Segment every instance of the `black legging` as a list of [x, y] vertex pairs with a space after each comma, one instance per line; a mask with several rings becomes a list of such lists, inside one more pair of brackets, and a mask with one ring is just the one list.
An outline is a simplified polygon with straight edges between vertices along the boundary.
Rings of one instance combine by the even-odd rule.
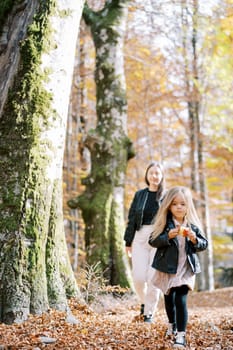
[[187, 296], [189, 289], [187, 285], [182, 285], [182, 286], [171, 288], [169, 295], [164, 295], [165, 307], [169, 322], [170, 323], [175, 323], [178, 331], [185, 331], [186, 329], [188, 319], [187, 302]]

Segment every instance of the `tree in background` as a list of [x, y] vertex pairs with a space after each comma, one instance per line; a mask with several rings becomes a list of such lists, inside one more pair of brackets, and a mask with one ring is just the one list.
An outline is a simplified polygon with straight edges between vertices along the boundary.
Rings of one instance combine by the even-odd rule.
[[199, 208], [205, 234], [209, 242], [208, 248], [204, 254], [200, 256], [202, 268], [202, 272], [198, 275], [197, 286], [199, 290], [214, 290], [213, 267], [213, 254], [212, 239], [209, 218], [209, 212], [208, 193], [206, 185], [206, 173], [204, 157], [202, 130], [202, 124], [200, 116], [201, 112], [201, 106], [204, 99], [200, 90], [201, 85], [199, 73], [200, 62], [198, 50], [199, 24], [198, 18], [200, 17], [198, 2], [199, 1], [195, 0], [190, 3], [186, 1], [182, 2], [181, 14], [182, 30], [182, 45], [184, 61], [184, 82], [189, 124], [190, 150], [191, 174], [191, 187], [193, 191], [197, 208]]
[[89, 113], [86, 108], [87, 94], [86, 80], [88, 72], [86, 72], [86, 59], [94, 55], [89, 50], [91, 40], [87, 40], [87, 30], [84, 22], [81, 20], [79, 32], [79, 40], [77, 40], [75, 62], [73, 74], [72, 90], [71, 91], [67, 124], [66, 135], [66, 145], [64, 154], [63, 171], [63, 185], [64, 189], [63, 204], [63, 208], [64, 212], [66, 237], [72, 265], [74, 272], [77, 277], [78, 268], [82, 267], [85, 263], [85, 244], [83, 236], [83, 222], [78, 210], [70, 208], [67, 203], [70, 198], [77, 195], [77, 191], [84, 190], [80, 180], [85, 177], [90, 165], [90, 159], [88, 151], [85, 147], [84, 142], [86, 135], [88, 123], [87, 116]]
[[221, 7], [218, 11], [212, 18], [211, 25], [209, 25], [204, 44], [205, 48], [208, 53], [208, 59], [205, 68], [205, 72], [208, 77], [206, 87], [205, 116], [203, 132], [204, 137], [208, 136], [208, 147], [210, 156], [207, 160], [208, 174], [207, 184], [211, 195], [210, 202], [212, 213], [211, 217], [213, 228], [214, 246], [216, 285], [222, 285], [226, 286], [233, 285], [232, 249], [233, 229], [233, 195], [233, 171], [233, 144], [232, 140], [233, 128], [232, 118], [233, 108], [232, 99], [233, 101], [232, 78], [233, 71], [232, 48], [233, 48], [232, 41], [233, 34], [232, 25], [233, 17], [232, 0], [227, 0], [220, 3]]
[[233, 17], [232, 0], [227, 0], [221, 3], [221, 18], [214, 16], [211, 24], [208, 29], [204, 44], [208, 55], [208, 60], [205, 68], [206, 74], [209, 78], [206, 90], [205, 116], [203, 133], [205, 138], [208, 132], [208, 141], [210, 156], [208, 160], [209, 177], [208, 180], [209, 188], [215, 199], [212, 203], [216, 229], [232, 235], [233, 225], [232, 205], [233, 199], [232, 173], [233, 165], [233, 144], [232, 140], [233, 124], [232, 120], [233, 106], [232, 102], [233, 98], [232, 82], [233, 66], [232, 53], [233, 47], [232, 43], [233, 31], [232, 23]]
[[0, 1], [1, 34], [0, 83], [1, 98], [0, 125], [0, 148], [1, 160], [0, 191], [1, 199], [0, 244], [1, 248], [0, 267], [1, 284], [0, 289], [0, 320], [7, 323], [23, 321], [30, 313], [42, 313], [50, 307], [68, 311], [67, 297], [80, 295], [71, 267], [64, 234], [62, 204], [62, 167], [68, 106], [76, 43], [83, 2], [68, 0], [58, 3], [48, 0], [31, 2], [19, 1]]
[[[143, 179], [143, 175], [138, 167], [148, 157], [153, 159], [159, 157], [165, 166], [168, 186], [179, 183], [193, 188], [194, 195], [200, 208], [205, 231], [210, 242], [210, 247], [202, 264], [205, 268], [198, 289], [213, 289], [213, 259], [211, 245], [212, 237], [210, 229], [215, 230], [215, 217], [209, 213], [209, 206], [213, 209], [213, 185], [210, 193], [210, 172], [212, 183], [219, 182], [217, 198], [221, 198], [225, 193], [220, 169], [214, 171], [213, 166], [217, 161], [213, 153], [213, 146], [217, 147], [222, 156], [227, 155], [227, 146], [230, 158], [229, 137], [231, 128], [227, 112], [230, 108], [230, 100], [222, 105], [219, 99], [212, 100], [218, 90], [213, 90], [213, 85], [224, 86], [224, 78], [221, 85], [216, 79], [217, 73], [211, 78], [208, 73], [213, 65], [213, 51], [220, 58], [213, 45], [216, 41], [215, 31], [222, 16], [230, 21], [229, 16], [223, 9], [217, 6], [213, 9], [210, 4], [197, 3], [197, 1], [167, 2], [158, 1], [152, 3], [150, 12], [140, 14], [149, 7], [148, 2], [138, 5], [139, 14], [135, 18], [135, 29], [138, 41], [137, 50], [131, 48], [135, 43], [134, 36], [130, 33], [130, 45], [126, 45], [128, 58], [127, 67], [131, 66], [138, 67], [131, 71], [136, 72], [131, 76], [129, 71], [128, 88], [130, 92], [129, 107], [129, 123], [130, 137], [134, 141], [137, 152], [136, 158], [131, 161], [129, 165], [127, 181], [127, 188], [132, 187], [133, 179], [140, 174], [139, 178]], [[220, 137], [213, 130], [225, 128], [224, 136], [226, 145], [222, 153], [217, 144], [213, 145], [213, 140]], [[211, 118], [206, 106], [216, 112], [216, 106], [220, 103], [218, 110], [219, 114]], [[222, 88], [217, 94], [223, 93], [225, 99], [229, 96]], [[132, 78], [137, 81], [131, 91]], [[218, 74], [225, 70], [224, 65], [219, 68]], [[226, 211], [230, 209], [229, 202], [225, 202]], [[147, 31], [142, 31], [142, 26], [152, 29]], [[229, 181], [229, 166], [227, 171], [228, 177], [224, 181]], [[145, 126], [137, 129], [139, 124]], [[225, 164], [223, 172], [228, 168]], [[211, 40], [205, 43], [211, 36]], [[151, 52], [151, 56], [145, 52]], [[151, 57], [148, 61], [146, 56]], [[154, 101], [152, 97], [154, 92]]]
[[127, 108], [123, 53], [123, 46], [127, 17], [127, 0], [111, 0], [106, 2], [103, 8], [99, 11], [94, 11], [86, 4], [84, 9], [83, 16], [87, 25], [89, 24], [96, 52], [95, 69], [97, 125], [95, 129], [89, 131], [84, 145], [89, 149], [91, 157], [91, 167], [90, 174], [81, 182], [86, 186], [83, 194], [68, 202], [71, 208], [80, 208], [85, 224], [85, 241], [87, 253], [87, 263], [91, 265], [100, 262], [101, 269], [108, 283], [114, 285], [129, 286], [131, 282], [128, 261], [125, 254], [122, 236], [124, 231], [124, 187], [127, 162], [133, 155], [132, 146], [127, 134]]
[[[231, 235], [232, 201], [231, 195], [232, 191], [232, 124], [231, 120], [232, 108], [231, 31], [231, 6], [227, 6], [228, 1], [221, 2], [212, 8], [212, 4], [200, 2], [197, 15], [198, 27], [196, 47], [198, 75], [199, 80], [192, 79], [191, 75], [185, 76], [184, 52], [182, 42], [182, 36], [186, 37], [188, 48], [189, 72], [192, 72], [192, 40], [193, 26], [181, 22], [181, 3], [170, 1], [147, 1], [135, 0], [130, 6], [124, 50], [127, 87], [128, 113], [128, 132], [136, 151], [136, 156], [128, 162], [125, 180], [125, 219], [127, 218], [128, 208], [135, 190], [144, 185], [144, 169], [152, 159], [160, 159], [163, 163], [166, 170], [167, 187], [180, 184], [192, 187], [191, 175], [190, 138], [191, 129], [189, 125], [187, 101], [194, 101], [191, 88], [189, 94], [185, 85], [187, 77], [199, 94], [199, 103], [200, 131], [199, 140], [202, 144], [204, 157], [204, 174], [206, 178], [206, 185], [209, 195], [206, 200], [210, 208], [210, 223], [213, 234], [215, 258], [218, 262], [230, 263], [231, 259], [225, 260], [232, 252], [230, 248], [230, 237], [218, 237], [218, 242], [215, 233], [220, 234], [226, 232]], [[88, 48], [86, 63], [87, 70], [85, 74], [87, 93], [84, 115], [88, 131], [95, 120], [94, 102], [95, 96], [95, 90], [92, 85], [93, 51]], [[81, 164], [76, 170], [74, 175], [81, 179], [84, 175]], [[77, 194], [83, 191], [83, 186], [78, 185]], [[200, 200], [200, 192], [195, 192], [195, 197]], [[229, 255], [219, 255], [227, 250]], [[79, 226], [79, 234], [82, 235], [82, 227]], [[191, 19], [192, 10], [189, 14], [189, 22]], [[186, 2], [182, 1], [183, 9]], [[187, 2], [190, 7], [193, 2]], [[81, 252], [83, 258], [86, 252]], [[75, 195], [75, 190], [71, 193]]]

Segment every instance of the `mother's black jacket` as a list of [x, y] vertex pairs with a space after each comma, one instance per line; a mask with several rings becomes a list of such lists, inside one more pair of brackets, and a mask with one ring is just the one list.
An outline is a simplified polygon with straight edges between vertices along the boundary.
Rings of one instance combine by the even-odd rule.
[[[124, 235], [125, 245], [129, 247], [130, 247], [134, 238], [135, 234], [136, 231], [140, 230], [143, 220], [143, 213], [148, 196], [149, 188], [148, 190], [148, 187], [137, 191], [135, 194], [130, 207], [128, 215], [128, 221], [126, 229]], [[158, 207], [160, 206], [162, 199], [163, 195], [158, 201]]]
[[[168, 232], [172, 229], [176, 227], [172, 219], [169, 219], [167, 223], [163, 232], [159, 236], [154, 239], [151, 237], [149, 240], [149, 244], [157, 249], [152, 265], [154, 268], [160, 271], [171, 274], [176, 274], [178, 265], [178, 255], [179, 253], [178, 240], [176, 237], [171, 239], [168, 238]], [[191, 224], [191, 228], [196, 234], [197, 243], [193, 244], [187, 237], [185, 240], [185, 248], [188, 262], [194, 274], [201, 272], [200, 264], [198, 256], [196, 253], [202, 251], [206, 249], [208, 245], [208, 241], [206, 239], [201, 233], [200, 229], [196, 225]]]
[[131, 246], [131, 244], [134, 238], [136, 230], [138, 230], [141, 228], [143, 217], [143, 212], [146, 202], [148, 195], [148, 188], [143, 188], [145, 189], [138, 190], [135, 194], [129, 210], [127, 227], [126, 228], [124, 236], [125, 244], [127, 246]]

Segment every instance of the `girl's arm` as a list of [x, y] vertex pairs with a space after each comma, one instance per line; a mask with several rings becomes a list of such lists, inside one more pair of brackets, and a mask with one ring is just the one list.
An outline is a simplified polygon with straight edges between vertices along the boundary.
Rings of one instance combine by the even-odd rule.
[[178, 230], [179, 229], [175, 228], [170, 229], [172, 228], [167, 227], [158, 237], [154, 238], [153, 239], [151, 234], [151, 237], [149, 239], [149, 243], [152, 247], [159, 248], [170, 245], [170, 240], [177, 236], [178, 232]]
[[207, 249], [208, 245], [208, 240], [202, 235], [201, 230], [196, 227], [192, 227], [192, 231], [191, 232], [193, 233], [193, 237], [195, 236], [196, 239], [193, 241], [190, 239], [194, 247], [197, 252], [202, 251], [206, 249]]

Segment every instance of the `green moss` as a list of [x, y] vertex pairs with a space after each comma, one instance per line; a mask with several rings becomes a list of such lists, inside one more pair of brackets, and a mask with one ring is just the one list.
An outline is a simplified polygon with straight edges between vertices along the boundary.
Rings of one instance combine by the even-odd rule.
[[[42, 54], [49, 51], [52, 47], [51, 36], [52, 31], [48, 19], [55, 8], [55, 1], [41, 1], [39, 10], [35, 16], [32, 23], [28, 29], [26, 38], [22, 41], [20, 50], [21, 56], [17, 77], [9, 94], [7, 103], [4, 110], [4, 117], [1, 123], [1, 144], [0, 151], [1, 159], [0, 164], [2, 173], [0, 178], [1, 192], [2, 197], [0, 204], [0, 209], [2, 213], [2, 218], [0, 224], [0, 228], [1, 232], [13, 232], [18, 230], [19, 222], [22, 222], [22, 212], [26, 219], [23, 224], [26, 236], [29, 238], [34, 238], [41, 235], [43, 218], [39, 216], [33, 203], [42, 199], [36, 197], [40, 190], [40, 178], [43, 182], [43, 174], [41, 174], [41, 170], [48, 161], [48, 158], [40, 153], [39, 148], [44, 147], [38, 139], [41, 129], [46, 128], [48, 121], [48, 117], [54, 113], [51, 107], [52, 95], [43, 88], [44, 82], [48, 80], [49, 70], [41, 71], [40, 67]], [[10, 2], [4, 8], [10, 10]], [[30, 256], [31, 266], [35, 263]], [[26, 205], [31, 200], [31, 207]], [[24, 189], [24, 193], [18, 192]], [[2, 14], [4, 9], [1, 7]]]
[[[125, 20], [123, 10], [123, 5], [127, 0], [120, 2], [107, 2], [102, 10], [97, 13], [91, 11], [87, 4], [84, 9], [84, 18], [86, 22], [90, 26], [97, 54], [95, 75], [97, 98], [97, 125], [96, 130], [88, 135], [88, 144], [91, 154], [92, 172], [82, 183], [86, 185], [86, 190], [78, 199], [71, 202], [72, 207], [76, 205], [81, 209], [85, 224], [85, 239], [87, 250], [87, 262], [91, 265], [100, 262], [102, 270], [109, 283], [119, 283], [128, 286], [128, 277], [125, 272], [127, 268], [124, 257], [122, 234], [124, 221], [121, 206], [114, 198], [116, 188], [124, 185], [124, 174], [126, 170], [127, 160], [133, 155], [132, 144], [124, 132], [123, 123], [127, 107], [126, 92], [121, 77], [117, 76], [115, 70], [115, 63], [112, 58], [115, 50], [117, 54], [118, 47], [113, 47], [123, 40], [118, 30], [120, 22]], [[116, 110], [120, 118], [115, 118]]]

